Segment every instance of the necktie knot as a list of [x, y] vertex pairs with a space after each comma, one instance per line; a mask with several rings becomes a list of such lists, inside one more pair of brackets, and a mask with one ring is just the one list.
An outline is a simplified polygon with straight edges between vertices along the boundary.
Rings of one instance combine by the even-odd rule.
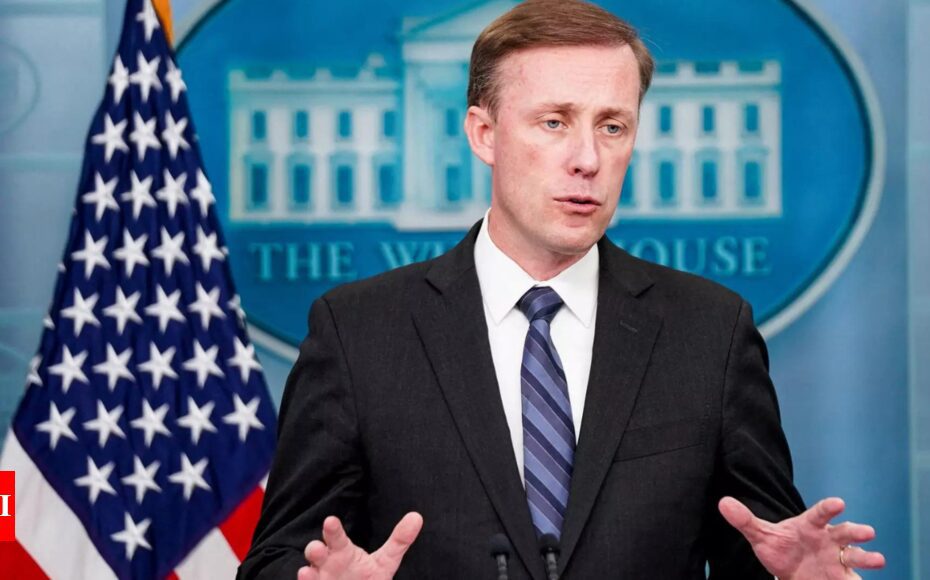
[[556, 291], [550, 287], [544, 286], [533, 287], [522, 296], [518, 303], [519, 308], [531, 323], [542, 318], [549, 324], [563, 304], [563, 301]]

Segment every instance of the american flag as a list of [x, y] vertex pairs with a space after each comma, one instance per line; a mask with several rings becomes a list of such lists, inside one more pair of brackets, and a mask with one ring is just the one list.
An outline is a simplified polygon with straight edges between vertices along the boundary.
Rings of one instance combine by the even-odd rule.
[[262, 487], [274, 449], [275, 409], [246, 329], [243, 310], [233, 285], [211, 185], [204, 170], [186, 97], [186, 86], [151, 0], [129, 0], [121, 37], [101, 104], [91, 124], [70, 233], [38, 351], [28, 374], [25, 394], [13, 419], [0, 464], [16, 471], [17, 563], [2, 565], [4, 577], [104, 578], [231, 577], [248, 546], [261, 501]]

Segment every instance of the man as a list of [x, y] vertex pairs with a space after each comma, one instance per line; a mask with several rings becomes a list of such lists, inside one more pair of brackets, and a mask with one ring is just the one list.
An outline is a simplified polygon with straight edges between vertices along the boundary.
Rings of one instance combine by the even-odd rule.
[[538, 540], [546, 532], [558, 538], [563, 578], [703, 578], [707, 562], [713, 578], [853, 578], [853, 568], [881, 567], [882, 555], [847, 546], [874, 538], [871, 527], [854, 524], [827, 525], [844, 508], [840, 499], [824, 500], [806, 512], [794, 484], [763, 342], [753, 324], [750, 307], [736, 295], [708, 281], [637, 260], [611, 244], [603, 235], [616, 207], [638, 128], [639, 105], [652, 77], [653, 61], [629, 25], [583, 1], [527, 1], [501, 17], [480, 35], [473, 49], [466, 130], [473, 153], [492, 168], [492, 208], [458, 246], [442, 257], [333, 290], [313, 304], [308, 322], [311, 330], [288, 381], [281, 409], [278, 450], [253, 546], [239, 573], [244, 578], [491, 578], [495, 570], [487, 548], [490, 536], [504, 532], [513, 545], [509, 578], [545, 578]]

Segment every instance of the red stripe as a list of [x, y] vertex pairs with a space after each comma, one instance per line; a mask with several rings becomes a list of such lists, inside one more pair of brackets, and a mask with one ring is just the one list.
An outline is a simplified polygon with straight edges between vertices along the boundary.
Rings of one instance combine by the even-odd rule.
[[165, 580], [179, 580], [179, 578], [176, 573], [172, 570], [165, 578]]
[[259, 519], [264, 493], [260, 486], [255, 489], [219, 527], [223, 535], [240, 561], [244, 560], [251, 544], [253, 533]]
[[8, 578], [14, 578], [18, 580], [46, 580], [49, 578], [17, 540], [13, 542], [4, 542], [0, 543], [0, 560], [3, 577]]

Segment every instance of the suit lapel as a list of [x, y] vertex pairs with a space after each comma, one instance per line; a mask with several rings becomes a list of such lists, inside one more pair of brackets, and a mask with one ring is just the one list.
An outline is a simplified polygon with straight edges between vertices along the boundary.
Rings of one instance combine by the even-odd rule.
[[501, 521], [517, 553], [533, 576], [539, 579], [543, 571], [523, 486], [520, 480], [492, 359], [480, 289], [474, 267], [473, 249], [478, 226], [474, 227], [462, 243], [434, 263], [427, 276], [428, 288], [414, 310], [414, 321], [425, 350], [434, 370], [446, 401], [471, 460]]
[[638, 268], [632, 258], [605, 239], [599, 244], [601, 269], [593, 353], [580, 436], [576, 450], [569, 502], [560, 542], [562, 553], [560, 565], [563, 569], [569, 562], [627, 426], [661, 325], [661, 317], [647, 309], [637, 297], [653, 284], [647, 275]]

